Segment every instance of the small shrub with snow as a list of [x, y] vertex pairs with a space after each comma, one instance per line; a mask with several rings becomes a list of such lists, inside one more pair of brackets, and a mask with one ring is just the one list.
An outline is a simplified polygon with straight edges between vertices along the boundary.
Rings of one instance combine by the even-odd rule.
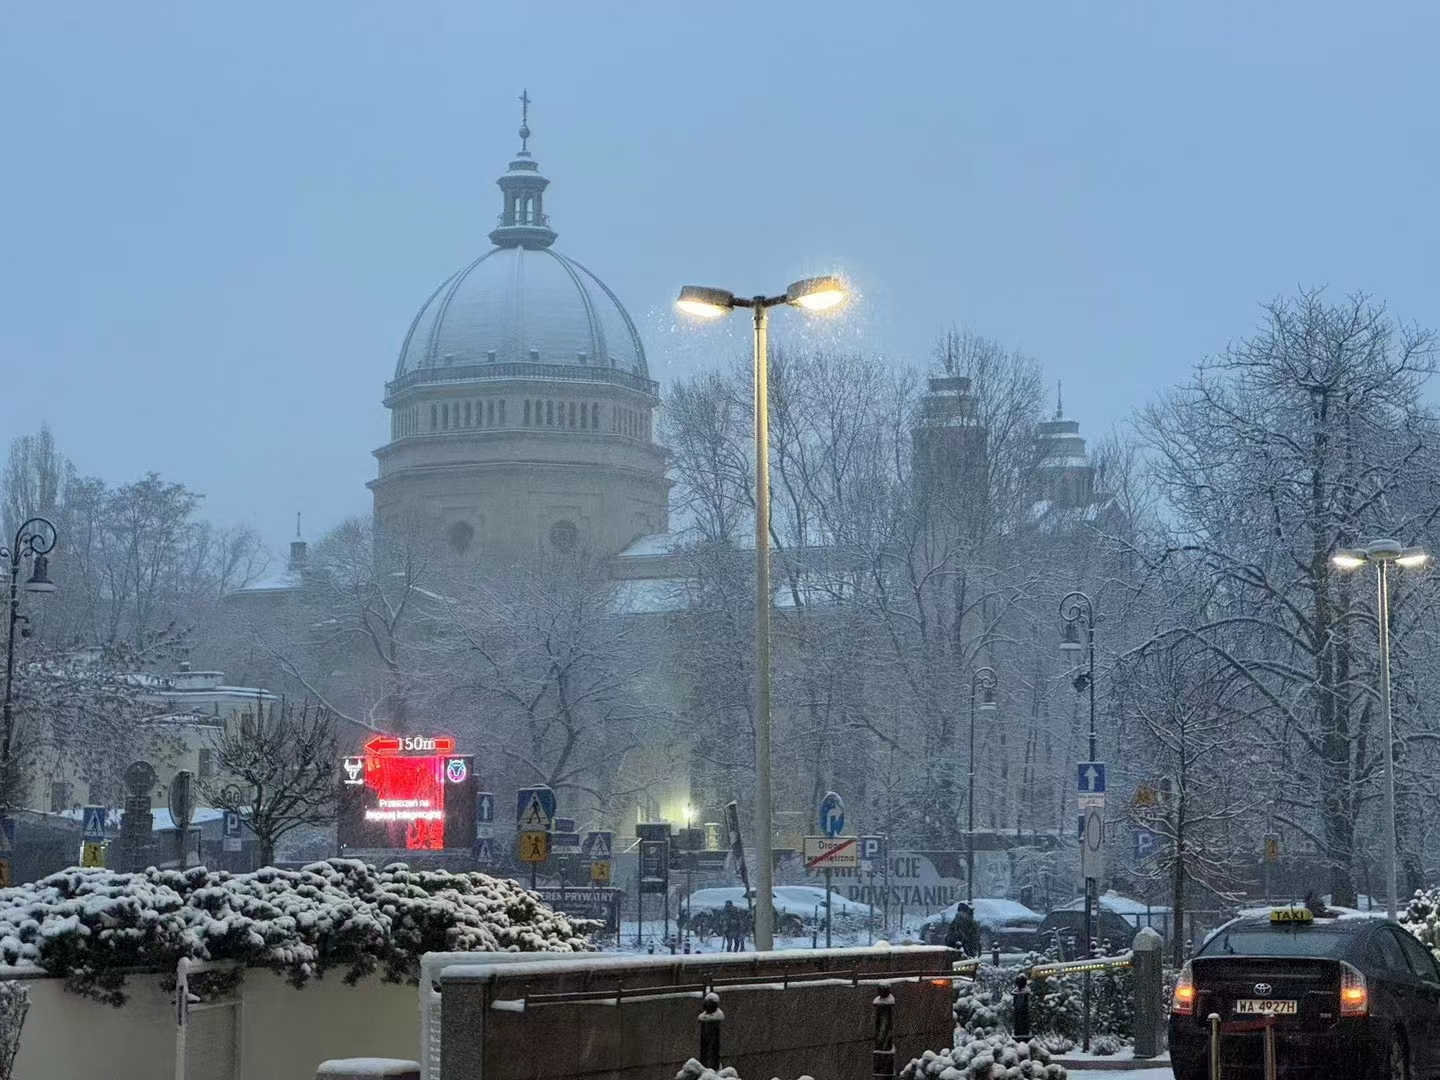
[[1037, 1043], [1052, 1055], [1063, 1055], [1074, 1049], [1077, 1041], [1067, 1036], [1051, 1030], [1039, 1033], [1031, 1041]]
[[1066, 1080], [1067, 1072], [1062, 1066], [1051, 1061], [1050, 1053], [1036, 1041], [1017, 1041], [1005, 1034], [962, 1039], [959, 1045], [942, 1052], [927, 1051], [922, 1057], [911, 1061], [901, 1073], [901, 1080], [960, 1080]]
[[1097, 1056], [1112, 1056], [1119, 1053], [1130, 1045], [1127, 1041], [1115, 1034], [1103, 1034], [1091, 1039], [1091, 1053]]
[[1399, 913], [1399, 922], [1436, 955], [1440, 960], [1440, 887], [1416, 891], [1405, 910]]
[[993, 1034], [1009, 1027], [1002, 1017], [1002, 1007], [993, 1000], [994, 995], [979, 978], [971, 982], [958, 984], [953, 1009], [956, 1025], [971, 1035]]
[[517, 884], [482, 874], [413, 871], [401, 863], [379, 869], [356, 860], [332, 859], [294, 871], [266, 868], [241, 875], [199, 868], [126, 874], [100, 870], [70, 869], [28, 885], [0, 890], [0, 962], [13, 965], [32, 964], [66, 978], [70, 990], [112, 1004], [122, 1004], [125, 972], [138, 969], [173, 971], [181, 956], [271, 968], [297, 986], [338, 966], [349, 983], [379, 971], [390, 982], [416, 978], [420, 954], [429, 951], [585, 951], [591, 947], [583, 937], [597, 925], [558, 914]]

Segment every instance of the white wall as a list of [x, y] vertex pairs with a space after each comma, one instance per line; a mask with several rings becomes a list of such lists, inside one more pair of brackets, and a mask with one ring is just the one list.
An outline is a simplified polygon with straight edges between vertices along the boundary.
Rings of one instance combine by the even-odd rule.
[[[418, 994], [414, 986], [386, 984], [374, 977], [355, 987], [345, 986], [338, 971], [297, 991], [271, 971], [247, 970], [241, 990], [241, 1068], [234, 1080], [312, 1080], [319, 1062], [335, 1057], [372, 1056], [419, 1059]], [[136, 975], [127, 979], [128, 1002], [120, 1008], [102, 1005], [66, 991], [60, 978], [27, 978], [31, 1004], [22, 1035], [15, 1077], [23, 1080], [174, 1080], [176, 1031], [173, 995], [160, 991], [158, 975]], [[228, 1048], [196, 1046], [203, 1038], [205, 1023], [197, 1013], [191, 1029], [191, 1062], [209, 1051], [222, 1052]]]

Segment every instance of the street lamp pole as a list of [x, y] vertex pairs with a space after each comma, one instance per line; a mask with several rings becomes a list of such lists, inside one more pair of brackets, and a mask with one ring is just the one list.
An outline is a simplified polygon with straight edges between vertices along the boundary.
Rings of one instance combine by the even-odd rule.
[[1356, 549], [1342, 549], [1332, 556], [1332, 564], [1344, 571], [1373, 562], [1377, 572], [1377, 612], [1379, 659], [1379, 686], [1383, 719], [1384, 766], [1382, 823], [1385, 867], [1387, 918], [1395, 920], [1398, 907], [1398, 849], [1395, 796], [1394, 740], [1390, 668], [1389, 595], [1389, 566], [1391, 562], [1406, 568], [1419, 567], [1429, 560], [1427, 553], [1418, 548], [1403, 548], [1396, 540], [1380, 539]]
[[973, 902], [975, 827], [974, 817], [975, 775], [975, 740], [977, 701], [977, 692], [983, 688], [985, 696], [978, 708], [991, 713], [996, 709], [995, 692], [997, 676], [993, 668], [984, 665], [973, 673], [970, 688], [970, 711], [967, 797], [968, 805], [966, 877], [967, 902]]
[[8, 812], [13, 809], [15, 784], [12, 772], [12, 755], [14, 724], [13, 688], [17, 626], [25, 617], [19, 613], [19, 573], [23, 559], [30, 558], [32, 563], [32, 574], [25, 584], [25, 590], [34, 593], [54, 592], [56, 587], [48, 578], [48, 553], [53, 549], [56, 539], [55, 526], [44, 517], [34, 517], [24, 522], [17, 531], [12, 546], [0, 546], [0, 557], [9, 561], [8, 620], [5, 685], [3, 703], [3, 724], [0, 728], [0, 784], [4, 785], [0, 797], [0, 811]]
[[[1095, 702], [1095, 611], [1093, 601], [1085, 592], [1076, 590], [1069, 593], [1060, 601], [1059, 611], [1063, 624], [1061, 650], [1067, 653], [1079, 652], [1083, 647], [1088, 651], [1087, 671], [1074, 680], [1076, 690], [1088, 689], [1089, 709], [1088, 751], [1090, 762], [1097, 758], [1097, 740]], [[1097, 880], [1088, 874], [1085, 879], [1084, 956], [1088, 959], [1092, 949], [1097, 889]], [[1082, 1049], [1090, 1050], [1091, 1025], [1091, 974], [1088, 970], [1083, 973], [1082, 995], [1083, 1003]], [[1083, 615], [1087, 641], [1082, 645], [1079, 638], [1078, 626]]]
[[744, 298], [718, 288], [686, 286], [677, 300], [679, 310], [704, 318], [717, 318], [737, 308], [752, 308], [754, 332], [753, 385], [754, 389], [756, 492], [755, 535], [755, 651], [756, 856], [757, 863], [754, 929], [756, 951], [768, 951], [774, 948], [772, 754], [771, 745], [771, 602], [769, 537], [770, 525], [768, 403], [768, 309], [785, 303], [816, 312], [834, 309], [846, 299], [846, 290], [837, 277], [818, 277], [795, 282], [781, 296]]

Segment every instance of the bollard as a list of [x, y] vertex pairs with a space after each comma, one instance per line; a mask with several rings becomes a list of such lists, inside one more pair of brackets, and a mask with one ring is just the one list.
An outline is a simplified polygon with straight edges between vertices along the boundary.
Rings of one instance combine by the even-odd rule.
[[720, 1044], [721, 1024], [724, 1019], [724, 1014], [719, 1007], [719, 996], [712, 990], [706, 993], [703, 999], [702, 1012], [699, 1016], [699, 1052], [698, 1059], [703, 1066], [717, 1072], [720, 1068]]
[[1159, 1054], [1162, 1019], [1161, 1008], [1163, 988], [1162, 958], [1163, 940], [1159, 933], [1147, 926], [1139, 930], [1133, 941], [1132, 961], [1134, 1005], [1134, 1058], [1152, 1058]]
[[1210, 1013], [1207, 1018], [1211, 1028], [1210, 1047], [1210, 1059], [1209, 1070], [1210, 1080], [1221, 1080], [1220, 1049], [1220, 1033], [1221, 1017], [1215, 1013]]
[[872, 1077], [876, 1080], [894, 1080], [895, 1074], [894, 1019], [895, 1000], [888, 984], [882, 984], [872, 1002], [874, 1009], [874, 1040], [872, 1054]]
[[992, 941], [992, 964], [996, 967], [1000, 967], [1000, 945], [998, 939]]

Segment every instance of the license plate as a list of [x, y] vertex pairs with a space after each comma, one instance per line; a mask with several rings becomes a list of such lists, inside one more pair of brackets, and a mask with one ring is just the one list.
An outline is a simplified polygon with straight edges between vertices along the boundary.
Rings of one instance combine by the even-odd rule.
[[1257, 1014], [1294, 1015], [1298, 1013], [1298, 1000], [1258, 999], [1238, 999], [1235, 1003], [1235, 1011], [1239, 1014]]

